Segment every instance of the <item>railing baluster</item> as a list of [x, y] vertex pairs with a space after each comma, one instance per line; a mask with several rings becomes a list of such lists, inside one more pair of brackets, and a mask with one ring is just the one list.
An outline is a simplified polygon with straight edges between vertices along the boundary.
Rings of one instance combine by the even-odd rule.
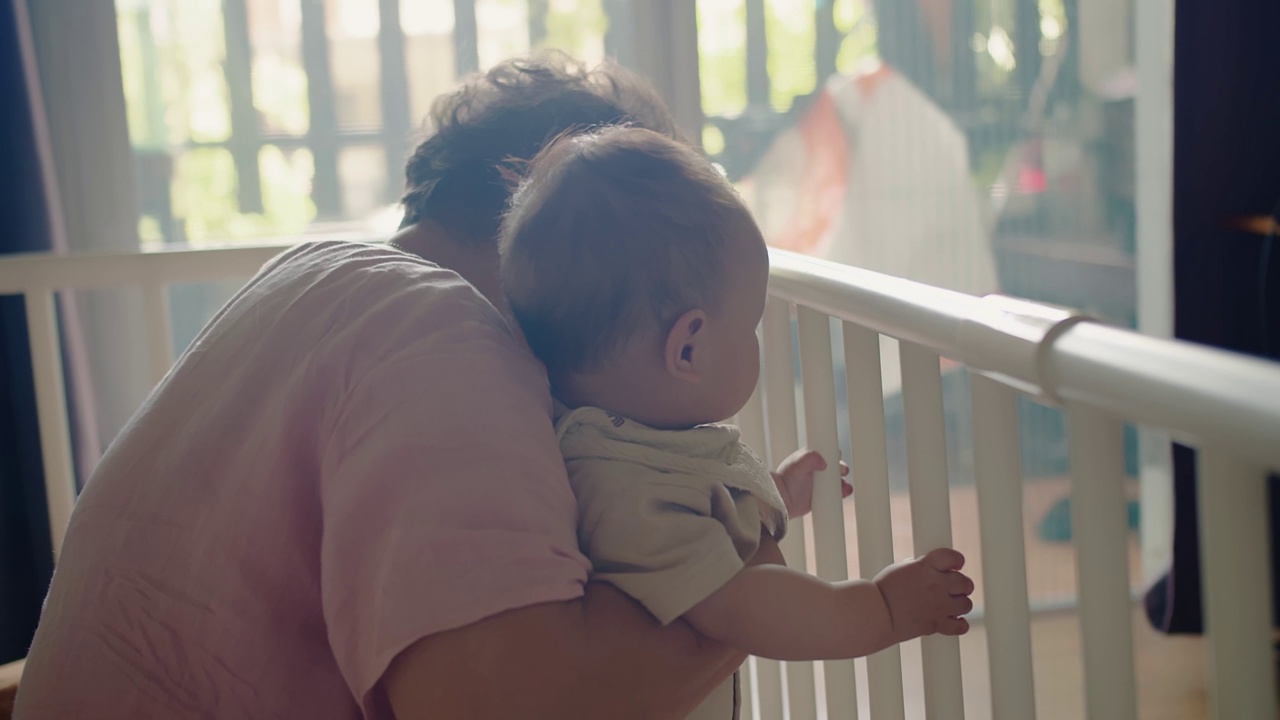
[[[759, 699], [759, 718], [782, 718], [782, 670], [779, 661], [766, 658], [753, 658], [756, 691]], [[740, 412], [737, 418], [742, 434], [742, 441], [762, 458], [767, 457], [767, 448], [765, 424], [763, 386], [758, 384], [747, 404]], [[747, 690], [743, 688], [744, 709], [751, 696]], [[745, 664], [742, 671], [744, 678], [748, 673]]]
[[[813, 493], [813, 517], [817, 574], [828, 582], [848, 580], [848, 568], [838, 464], [839, 444], [836, 422], [836, 407], [831, 337], [828, 316], [811, 308], [799, 307], [799, 325], [806, 436], [806, 446], [821, 453], [829, 460], [827, 469], [816, 475]], [[857, 718], [857, 704], [854, 661], [824, 661], [824, 672], [828, 719]]]
[[1072, 535], [1077, 554], [1078, 602], [1081, 630], [1087, 718], [1137, 718], [1137, 709], [1131, 621], [1132, 605], [1129, 592], [1128, 541], [1127, 501], [1124, 492], [1124, 469], [1123, 424], [1115, 417], [1075, 403], [1067, 405], [1072, 486]]
[[[856, 510], [860, 575], [868, 580], [894, 561], [884, 408], [880, 355], [880, 338], [877, 332], [846, 322], [843, 326], [844, 351], [851, 449], [850, 476], [854, 489], [854, 506]], [[867, 659], [870, 714], [877, 720], [902, 719], [905, 715], [900, 647], [895, 645]]]
[[24, 294], [41, 445], [47, 507], [54, 558], [59, 556], [65, 532], [76, 499], [76, 483], [72, 463], [64, 374], [54, 294], [51, 290], [34, 290]]
[[160, 281], [152, 281], [144, 284], [144, 297], [148, 343], [148, 360], [154, 383], [158, 384], [165, 376], [173, 363], [173, 341], [170, 311], [166, 284]]
[[[793, 357], [790, 305], [784, 301], [771, 297], [767, 304], [763, 324], [763, 369], [768, 428], [768, 463], [775, 467], [800, 447], [795, 385], [796, 381]], [[781, 544], [789, 565], [801, 569], [807, 568], [807, 557], [801, 524], [808, 521], [804, 519], [798, 523], [793, 523], [792, 528]]]
[[739, 669], [737, 676], [739, 701], [740, 705], [740, 720], [751, 720], [755, 717], [753, 691], [755, 667], [755, 657], [749, 657]]
[[[947, 457], [939, 356], [917, 345], [903, 341], [900, 346], [908, 473], [914, 552], [917, 557], [933, 549], [952, 546], [950, 500], [947, 473]], [[930, 719], [963, 718], [963, 696], [958, 638], [935, 635], [922, 638], [922, 654], [925, 688], [926, 715]]]
[[[768, 442], [768, 463], [774, 467], [799, 447], [790, 304], [777, 298], [769, 298], [763, 321], [763, 382], [767, 414]], [[785, 663], [789, 720], [817, 720], [817, 712], [814, 664], [805, 662]], [[780, 544], [789, 566], [803, 570], [808, 566], [804, 541], [804, 527], [808, 520], [794, 520], [787, 535]]]
[[755, 657], [753, 661], [756, 669], [756, 685], [759, 703], [757, 708], [759, 720], [781, 719], [784, 713], [783, 698], [783, 670], [782, 663], [774, 659]]
[[741, 432], [741, 441], [763, 459], [766, 455], [767, 449], [765, 424], [763, 388], [758, 383], [756, 388], [745, 405], [734, 419]]
[[997, 720], [1034, 720], [1035, 710], [1023, 522], [1022, 479], [1016, 394], [1012, 389], [977, 373], [971, 373], [974, 466], [978, 504], [993, 717]]
[[1268, 494], [1267, 474], [1264, 468], [1209, 448], [1200, 449], [1198, 473], [1202, 568], [1206, 628], [1210, 647], [1210, 704], [1217, 720], [1272, 720], [1278, 716], [1272, 626], [1272, 582], [1269, 559]]

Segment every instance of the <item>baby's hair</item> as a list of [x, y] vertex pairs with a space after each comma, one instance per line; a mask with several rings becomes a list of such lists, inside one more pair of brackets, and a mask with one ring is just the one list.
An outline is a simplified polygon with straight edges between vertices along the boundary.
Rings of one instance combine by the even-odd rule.
[[694, 308], [712, 308], [719, 295], [724, 250], [733, 235], [759, 232], [734, 189], [707, 158], [692, 147], [647, 130], [626, 126], [610, 126], [565, 136], [548, 145], [526, 168], [526, 178], [515, 193], [499, 234], [503, 282], [513, 311], [531, 347], [547, 367], [553, 380], [598, 368], [638, 334], [654, 328], [665, 334], [680, 315]]

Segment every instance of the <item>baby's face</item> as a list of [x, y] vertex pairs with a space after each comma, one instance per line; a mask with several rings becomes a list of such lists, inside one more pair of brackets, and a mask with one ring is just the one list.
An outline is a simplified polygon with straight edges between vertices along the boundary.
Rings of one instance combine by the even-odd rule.
[[749, 232], [736, 239], [728, 249], [722, 296], [709, 324], [713, 351], [716, 359], [714, 375], [706, 398], [716, 407], [708, 409], [708, 415], [721, 421], [736, 414], [745, 406], [758, 382], [760, 367], [757, 328], [763, 314], [767, 294], [769, 267], [767, 248], [757, 229], [752, 225]]

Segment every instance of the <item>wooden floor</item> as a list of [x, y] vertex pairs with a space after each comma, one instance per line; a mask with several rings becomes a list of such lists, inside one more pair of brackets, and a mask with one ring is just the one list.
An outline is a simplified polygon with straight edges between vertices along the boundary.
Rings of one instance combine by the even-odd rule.
[[[1171, 637], [1154, 632], [1136, 609], [1132, 619], [1135, 643], [1135, 662], [1140, 720], [1205, 720], [1209, 718], [1205, 672], [1208, 663], [1204, 642], [1201, 638]], [[1036, 615], [1032, 623], [1032, 649], [1037, 720], [1082, 720], [1086, 718], [1083, 700], [1083, 670], [1081, 660], [1078, 619], [1074, 612], [1056, 612]], [[987, 637], [985, 627], [979, 622], [961, 641], [965, 720], [988, 720], [993, 717], [987, 660]], [[919, 640], [904, 644], [902, 654], [906, 719], [925, 720]], [[871, 718], [864, 661], [856, 661], [860, 718]]]
[[[1203, 640], [1196, 638], [1174, 638], [1156, 633], [1136, 611], [1133, 620], [1140, 720], [1204, 720], [1208, 718], [1205, 672], [1207, 666]], [[1037, 615], [1032, 622], [1032, 644], [1037, 720], [1080, 720], [1085, 718], [1078, 619], [1072, 611]], [[992, 717], [985, 628], [979, 623], [961, 642], [962, 666], [965, 695], [965, 717], [969, 720], [984, 720]], [[924, 719], [920, 674], [919, 643], [914, 641], [903, 648], [904, 669], [913, 670], [904, 676], [904, 692], [908, 700], [907, 717]], [[862, 717], [870, 717], [864, 708]]]

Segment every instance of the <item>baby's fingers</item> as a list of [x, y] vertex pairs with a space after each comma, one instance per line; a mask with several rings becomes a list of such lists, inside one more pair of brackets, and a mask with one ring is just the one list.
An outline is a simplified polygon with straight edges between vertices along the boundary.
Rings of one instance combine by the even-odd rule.
[[949, 617], [957, 617], [967, 614], [973, 610], [973, 602], [969, 597], [961, 596], [952, 596], [946, 602], [947, 613]]
[[959, 572], [954, 572], [946, 581], [946, 586], [949, 593], [954, 596], [967, 596], [973, 593], [975, 588], [974, 582], [967, 576]]
[[850, 472], [850, 467], [846, 463], [842, 462], [840, 464], [840, 475], [843, 477], [847, 476]]
[[842, 481], [842, 497], [847, 498], [851, 496], [853, 492], [853, 488], [851, 484], [846, 481]]
[[964, 556], [959, 552], [953, 549], [947, 548], [941, 548], [931, 551], [925, 555], [924, 559], [927, 565], [938, 571], [957, 571], [963, 568], [965, 561]]
[[966, 634], [969, 629], [969, 622], [963, 618], [947, 618], [938, 624], [937, 628], [937, 632], [942, 635], [957, 636]]
[[788, 474], [799, 472], [810, 474], [827, 469], [827, 462], [817, 450], [802, 450], [796, 452], [785, 460], [779, 470]]

